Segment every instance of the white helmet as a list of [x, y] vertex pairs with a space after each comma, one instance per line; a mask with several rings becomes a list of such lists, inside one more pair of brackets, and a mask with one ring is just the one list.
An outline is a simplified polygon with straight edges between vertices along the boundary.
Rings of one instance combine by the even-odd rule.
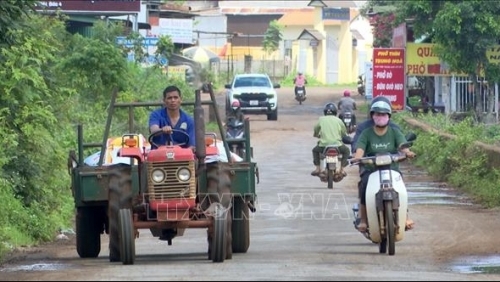
[[392, 109], [390, 104], [385, 101], [377, 101], [371, 105], [370, 112], [370, 114], [377, 113], [385, 113], [389, 114], [389, 117], [392, 113]]

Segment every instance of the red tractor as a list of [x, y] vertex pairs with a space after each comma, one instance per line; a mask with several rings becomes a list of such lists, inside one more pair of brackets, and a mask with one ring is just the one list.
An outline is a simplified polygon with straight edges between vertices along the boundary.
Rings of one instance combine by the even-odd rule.
[[[139, 236], [139, 229], [149, 229], [153, 236], [172, 244], [172, 239], [183, 235], [187, 228], [207, 228], [208, 256], [213, 262], [222, 262], [226, 259], [231, 259], [233, 252], [245, 253], [250, 245], [249, 222], [249, 210], [254, 211], [256, 175], [256, 164], [251, 161], [249, 133], [249, 124], [247, 120], [245, 139], [239, 140], [247, 150], [242, 162], [232, 162], [230, 157], [225, 161], [205, 162], [206, 157], [218, 155], [219, 151], [216, 145], [216, 133], [206, 133], [202, 104], [209, 104], [213, 106], [217, 117], [226, 156], [230, 156], [229, 145], [225, 138], [214, 95], [210, 88], [211, 101], [202, 101], [197, 90], [194, 110], [196, 134], [196, 153], [182, 144], [166, 144], [149, 151], [140, 146], [140, 134], [123, 134], [118, 156], [130, 158], [130, 163], [125, 164], [103, 165], [103, 153], [98, 166], [86, 166], [82, 163], [83, 149], [93, 145], [83, 143], [81, 125], [79, 129], [79, 158], [73, 162], [71, 170], [77, 214], [76, 218], [77, 248], [80, 257], [97, 257], [100, 251], [100, 234], [104, 232], [109, 233], [109, 261], [120, 261], [124, 264], [134, 264], [136, 251], [135, 241]], [[153, 105], [151, 103], [139, 103], [117, 104], [114, 97], [111, 104], [110, 116], [115, 107], [126, 107], [130, 108]], [[110, 118], [109, 117], [105, 135], [109, 133]], [[157, 134], [165, 134], [161, 132], [149, 136], [149, 142]], [[101, 148], [104, 152], [104, 144]]]

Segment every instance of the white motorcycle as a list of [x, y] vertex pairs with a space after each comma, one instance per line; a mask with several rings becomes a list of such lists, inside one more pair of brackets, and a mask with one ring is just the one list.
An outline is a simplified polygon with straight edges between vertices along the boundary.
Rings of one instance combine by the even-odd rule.
[[[368, 225], [367, 231], [363, 233], [366, 238], [374, 243], [379, 244], [379, 253], [386, 253], [388, 248], [388, 255], [395, 255], [395, 243], [404, 239], [406, 228], [408, 197], [407, 191], [402, 176], [399, 172], [389, 169], [392, 163], [406, 160], [406, 155], [402, 154], [392, 154], [388, 153], [370, 157], [363, 157], [359, 161], [350, 165], [363, 164], [368, 164], [375, 165], [376, 170], [370, 174], [366, 190], [366, 205]], [[407, 139], [408, 143], [402, 144], [399, 149], [410, 148], [412, 143], [416, 138], [416, 134], [408, 134]], [[353, 208], [355, 229], [358, 225], [360, 220], [358, 215], [359, 211], [359, 207], [356, 203]]]

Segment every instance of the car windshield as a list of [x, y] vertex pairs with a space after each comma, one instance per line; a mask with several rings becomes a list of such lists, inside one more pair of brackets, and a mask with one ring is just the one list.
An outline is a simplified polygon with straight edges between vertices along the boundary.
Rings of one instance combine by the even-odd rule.
[[234, 88], [243, 87], [272, 87], [267, 77], [240, 77], [236, 79], [234, 83]]

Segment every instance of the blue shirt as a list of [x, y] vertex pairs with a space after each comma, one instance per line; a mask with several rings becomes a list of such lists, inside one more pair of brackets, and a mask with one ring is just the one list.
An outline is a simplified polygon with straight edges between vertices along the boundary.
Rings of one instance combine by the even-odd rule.
[[[356, 143], [358, 139], [362, 132], [366, 129], [374, 126], [375, 125], [373, 119], [370, 118], [359, 124], [358, 125], [354, 136], [352, 140], [351, 149], [352, 153], [355, 153], [356, 149]], [[399, 126], [390, 120], [389, 122], [389, 126], [396, 129], [401, 130]]]
[[[153, 125], [157, 125], [161, 128], [168, 125], [173, 128], [172, 129], [186, 132], [190, 136], [188, 141], [184, 133], [174, 131], [171, 135], [172, 140], [173, 144], [177, 144], [189, 142], [184, 146], [195, 146], [195, 137], [194, 120], [192, 117], [182, 110], [180, 110], [180, 116], [177, 124], [173, 127], [167, 112], [166, 108], [162, 108], [151, 112], [149, 119], [149, 128]], [[168, 139], [169, 141], [170, 136], [166, 134], [162, 134], [154, 137], [152, 141], [158, 145], [166, 145]], [[157, 148], [152, 144], [151, 144], [152, 148]]]

